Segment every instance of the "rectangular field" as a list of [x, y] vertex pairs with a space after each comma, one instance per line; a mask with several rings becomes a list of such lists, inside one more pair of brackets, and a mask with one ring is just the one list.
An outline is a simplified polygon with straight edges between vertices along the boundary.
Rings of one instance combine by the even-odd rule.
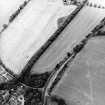
[[105, 17], [105, 13], [104, 9], [99, 9], [92, 7], [85, 6], [80, 12], [74, 19], [66, 28], [56, 40], [45, 52], [40, 58], [34, 65], [31, 71], [33, 72], [31, 73], [41, 73], [47, 71], [51, 71], [56, 64], [63, 59], [67, 52], [68, 52], [82, 39], [92, 31], [95, 27], [95, 26], [99, 24], [101, 20]]
[[73, 5], [69, 6], [65, 6], [60, 4], [56, 2], [51, 2], [36, 0], [29, 2], [29, 3], [19, 15], [9, 26], [2, 34], [0, 38], [0, 57], [3, 62], [6, 66], [8, 68], [16, 74], [19, 74], [24, 67], [27, 63], [28, 61], [33, 55], [53, 34], [57, 29], [58, 28], [57, 24], [57, 20], [62, 17], [67, 16], [73, 12], [76, 8], [77, 7]]

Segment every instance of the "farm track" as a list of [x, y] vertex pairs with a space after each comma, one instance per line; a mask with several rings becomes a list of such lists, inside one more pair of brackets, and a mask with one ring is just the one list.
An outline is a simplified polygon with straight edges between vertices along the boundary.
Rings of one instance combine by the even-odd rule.
[[[49, 84], [50, 84], [51, 87], [47, 89], [50, 96], [57, 95], [64, 98], [65, 100], [69, 100], [68, 97], [75, 97], [82, 102], [87, 103], [86, 98], [89, 102], [90, 103], [95, 103], [92, 105], [104, 105], [105, 101], [103, 97], [105, 96], [104, 88], [104, 84], [103, 84], [105, 80], [104, 61], [104, 51], [105, 47], [104, 46], [105, 42], [104, 41], [105, 37], [105, 33], [104, 36], [100, 36], [99, 34], [95, 35], [96, 33], [92, 32], [90, 36], [89, 34], [89, 39], [86, 38], [84, 39], [86, 42], [82, 48], [82, 50], [76, 54], [74, 58], [72, 59], [72, 63], [69, 59], [68, 63], [65, 64], [60, 72], [56, 75], [53, 78]], [[83, 96], [85, 98], [80, 98]], [[54, 82], [52, 82], [53, 79]], [[68, 96], [66, 95], [67, 93], [68, 95]], [[75, 101], [75, 100], [76, 99], [72, 100]], [[105, 21], [104, 24], [105, 26]]]
[[[80, 10], [79, 13], [75, 16], [74, 14], [72, 15], [76, 17], [75, 18], [68, 18], [66, 21], [67, 23], [63, 24], [63, 25], [59, 31], [59, 29], [57, 30], [58, 32], [54, 35], [58, 34], [58, 36], [57, 40], [56, 38], [52, 36], [49, 43], [47, 43], [43, 48], [43, 45], [41, 49], [38, 53], [36, 59], [35, 57], [31, 59], [31, 63], [29, 60], [28, 66], [27, 64], [25, 68], [24, 68], [21, 76], [23, 75], [27, 76], [27, 74], [31, 71], [29, 70], [33, 70], [32, 73], [41, 73], [47, 71], [53, 72], [52, 73], [45, 86], [44, 94], [43, 95], [44, 103], [46, 103], [46, 96], [50, 96], [54, 94], [51, 94], [51, 93], [57, 85], [61, 80], [61, 79], [64, 75], [68, 68], [71, 64], [71, 63], [81, 51], [90, 39], [97, 36], [99, 37], [97, 30], [98, 30], [103, 27], [104, 24], [105, 26], [105, 19], [103, 14], [105, 14], [105, 12], [102, 11], [104, 10], [100, 10], [101, 12], [99, 16], [96, 20], [94, 20], [93, 24], [90, 25], [93, 25], [88, 27], [85, 34], [85, 31], [84, 31], [86, 27], [83, 25], [86, 18], [87, 19], [91, 19], [91, 21], [89, 23], [93, 23], [91, 22], [92, 20], [93, 21], [91, 17], [86, 17], [83, 21], [83, 23], [79, 26], [77, 25], [78, 21], [82, 21], [76, 18], [82, 15], [81, 10], [82, 12], [85, 11], [87, 13], [84, 9], [88, 8], [90, 7], [83, 7], [82, 10], [80, 6], [81, 11]], [[56, 47], [57, 50], [59, 50], [59, 45], [61, 49], [60, 50], [62, 53], [62, 50], [63, 52], [58, 58], [58, 56], [60, 53], [60, 52], [57, 52], [57, 55], [49, 60], [47, 64], [51, 63], [51, 65], [49, 65], [49, 67], [44, 64], [45, 65], [40, 68], [40, 66], [41, 65], [37, 65], [37, 61], [40, 64], [40, 62], [44, 63], [48, 57], [49, 59], [54, 53], [49, 51], [52, 51], [50, 50], [57, 51], [53, 49], [52, 48]], [[72, 30], [73, 28], [73, 23], [75, 27], [76, 26], [78, 26], [74, 28], [75, 31], [77, 31], [75, 29], [79, 29], [81, 26], [82, 24], [84, 29], [81, 29], [78, 33], [78, 30], [76, 35], [75, 32], [73, 34]], [[74, 36], [74, 38], [73, 37], [69, 37], [65, 38], [66, 35], [70, 35], [71, 32]], [[78, 38], [77, 35], [79, 32], [83, 32], [84, 35], [82, 36], [83, 35], [78, 36]], [[68, 40], [67, 44], [65, 41], [63, 47], [63, 40], [66, 40], [67, 42], [67, 38]], [[70, 22], [70, 20], [69, 19], [73, 20], [72, 21], [74, 21], [69, 24], [68, 24], [68, 20]], [[4, 64], [3, 65], [1, 61], [1, 65], [5, 68], [7, 69]], [[43, 69], [44, 67], [44, 71], [36, 71], [37, 70], [41, 70], [41, 68]], [[46, 57], [46, 53], [50, 54]], [[55, 61], [49, 62], [53, 59], [55, 60]], [[69, 41], [70, 39], [74, 40], [70, 42]], [[45, 56], [44, 60], [43, 62], [43, 56]], [[54, 59], [56, 58], [58, 59], [57, 61]], [[2, 72], [0, 75], [0, 80], [1, 78], [1, 76]], [[38, 98], [37, 95], [35, 99]], [[36, 94], [37, 94], [37, 92], [33, 93]], [[60, 38], [59, 36], [60, 34], [61, 36]], [[78, 11], [77, 9], [76, 13]], [[87, 24], [86, 24], [87, 26], [89, 25]], [[75, 39], [76, 37], [77, 37], [77, 39]], [[63, 49], [66, 50], [64, 51], [63, 50]], [[88, 24], [88, 20], [87, 22]], [[100, 22], [101, 20], [101, 24]], [[72, 29], [70, 29], [71, 27]], [[66, 47], [67, 45], [67, 49]], [[20, 79], [22, 79], [21, 77]], [[92, 12], [92, 9], [91, 10]], [[84, 18], [84, 15], [83, 16]], [[93, 17], [94, 19], [94, 16]], [[12, 21], [12, 18], [11, 19]], [[62, 37], [64, 38], [61, 38]], [[58, 46], [55, 46], [56, 45]], [[5, 77], [5, 74], [4, 75]]]
[[[68, 69], [70, 69], [70, 64], [71, 66], [73, 61], [74, 62], [77, 57], [88, 43], [90, 41], [91, 43], [91, 39], [93, 39], [97, 38], [97, 36], [101, 38], [102, 36], [97, 33], [105, 26], [105, 18], [103, 18], [100, 23], [100, 24], [97, 25], [89, 34], [85, 36], [86, 37], [82, 39], [72, 50], [68, 52], [64, 59], [60, 62], [59, 63], [58, 62], [59, 66], [55, 66], [55, 68], [51, 70], [54, 72], [55, 71], [56, 73], [52, 75], [51, 74], [51, 78], [49, 80], [48, 86], [46, 88], [44, 93], [46, 97], [45, 96], [44, 99], [44, 103], [46, 103], [46, 98], [47, 96], [51, 96], [56, 95], [58, 94], [56, 93], [60, 91], [62, 93], [61, 91], [64, 91], [65, 89], [65, 87], [64, 90], [62, 90], [54, 91], [54, 89], [56, 90], [57, 86], [58, 88], [62, 87], [60, 84], [64, 84], [63, 83], [67, 85], [66, 82], [61, 81], [64, 80], [61, 78], [66, 78], [66, 74], [67, 76], [69, 71], [70, 72]], [[63, 97], [64, 95], [61, 96], [66, 100], [65, 97], [67, 96]], [[91, 89], [90, 91], [90, 96], [91, 94]], [[99, 49], [94, 49], [97, 50]], [[64, 81], [66, 81], [65, 79]], [[91, 86], [90, 88], [92, 88]], [[62, 89], [63, 89], [63, 88], [60, 88]]]

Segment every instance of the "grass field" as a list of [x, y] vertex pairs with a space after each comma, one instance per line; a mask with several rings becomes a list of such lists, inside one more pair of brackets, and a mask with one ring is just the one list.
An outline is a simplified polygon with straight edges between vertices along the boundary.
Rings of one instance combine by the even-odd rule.
[[104, 85], [105, 77], [105, 45], [105, 37], [98, 37], [90, 39], [84, 49], [79, 53], [71, 64], [70, 63], [63, 77], [55, 89], [52, 93], [52, 94], [61, 96], [62, 97], [70, 103], [71, 102], [79, 102], [84, 105], [88, 105], [86, 104], [93, 105], [104, 105], [105, 101], [105, 83]]

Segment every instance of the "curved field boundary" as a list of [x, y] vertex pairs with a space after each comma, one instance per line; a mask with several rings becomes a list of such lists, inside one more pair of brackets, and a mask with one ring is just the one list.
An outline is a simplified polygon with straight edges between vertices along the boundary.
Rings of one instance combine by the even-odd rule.
[[[49, 38], [46, 42], [37, 52], [38, 53], [35, 53], [31, 59], [29, 61], [22, 71], [21, 75], [19, 76], [24, 77], [24, 74], [25, 75], [29, 75], [29, 74], [31, 70], [31, 69], [35, 63], [41, 56], [45, 51], [58, 37], [59, 35], [60, 37], [60, 34], [65, 28], [74, 18], [84, 6], [87, 1], [87, 0], [86, 1], [82, 3], [79, 7], [76, 8], [72, 14], [70, 14], [62, 26], [60, 26], [60, 28]], [[22, 74], [23, 76], [21, 76]]]

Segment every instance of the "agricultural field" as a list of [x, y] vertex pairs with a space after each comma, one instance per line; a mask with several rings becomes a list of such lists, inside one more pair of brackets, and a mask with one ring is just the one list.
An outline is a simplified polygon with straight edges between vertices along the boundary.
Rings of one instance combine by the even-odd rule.
[[84, 48], [75, 58], [72, 63], [70, 63], [66, 70], [62, 78], [53, 91], [52, 94], [53, 95], [61, 97], [68, 103], [68, 105], [71, 103], [75, 103], [77, 105], [104, 105], [105, 101], [105, 83], [104, 85], [105, 77], [105, 64], [104, 66], [105, 60], [105, 38], [104, 36], [102, 37], [91, 38], [88, 42]]
[[1, 18], [0, 23], [0, 105], [105, 105], [105, 45], [105, 5], [103, 0], [63, 0], [26, 0], [1, 0], [0, 5], [1, 6], [0, 13], [1, 11], [0, 18]]
[[96, 25], [98, 25], [103, 18], [104, 18], [105, 14], [105, 10], [103, 9], [98, 9], [93, 7], [85, 6], [73, 20], [65, 29], [61, 34], [55, 41], [45, 52], [35, 64], [32, 69], [32, 73], [41, 73], [47, 71], [51, 71], [57, 63], [58, 63], [63, 59], [67, 52], [69, 52], [74, 46], [94, 29]]
[[28, 61], [32, 56], [53, 34], [58, 28], [58, 19], [69, 15], [76, 9], [76, 6], [73, 5], [69, 6], [65, 6], [60, 4], [56, 2], [51, 2], [45, 1], [41, 2], [40, 0], [36, 0], [34, 1], [30, 1], [26, 7], [22, 11], [18, 16], [1, 35], [0, 42], [0, 57], [4, 64], [16, 74], [19, 74]]
[[18, 10], [21, 4], [22, 5], [24, 2], [25, 1], [27, 0], [0, 0], [0, 31], [3, 29], [3, 25], [6, 24], [10, 23], [9, 22], [10, 16], [12, 16], [12, 14], [16, 12], [17, 8]]

